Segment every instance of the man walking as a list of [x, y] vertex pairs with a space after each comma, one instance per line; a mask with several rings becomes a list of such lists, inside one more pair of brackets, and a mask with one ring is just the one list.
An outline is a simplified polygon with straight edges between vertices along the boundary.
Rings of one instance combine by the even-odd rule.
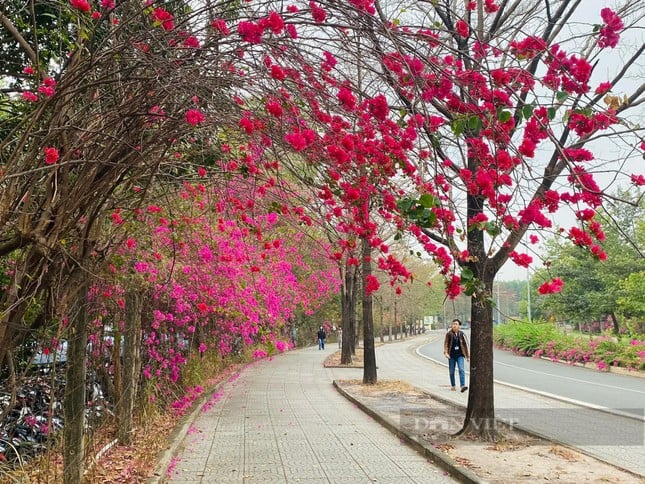
[[444, 356], [449, 359], [449, 372], [451, 387], [451, 391], [456, 391], [454, 371], [456, 365], [458, 368], [461, 392], [465, 392], [468, 388], [465, 382], [464, 358], [469, 362], [469, 352], [465, 334], [460, 329], [461, 323], [459, 319], [454, 319], [451, 324], [451, 328], [446, 334], [444, 341]]
[[324, 350], [325, 345], [326, 333], [322, 325], [319, 328], [317, 335], [318, 341], [319, 350]]

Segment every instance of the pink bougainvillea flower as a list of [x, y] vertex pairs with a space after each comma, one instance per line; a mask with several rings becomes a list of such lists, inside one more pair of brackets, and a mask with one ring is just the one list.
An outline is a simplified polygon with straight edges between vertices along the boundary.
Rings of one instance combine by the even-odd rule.
[[86, 0], [70, 0], [70, 2], [71, 6], [83, 12], [89, 12], [91, 11], [91, 7], [88, 1]]
[[27, 75], [33, 75], [35, 72], [34, 68], [31, 66], [25, 66], [22, 72]]
[[115, 8], [115, 4], [114, 0], [101, 0], [100, 4], [102, 8], [107, 9], [111, 9]]
[[203, 122], [205, 118], [204, 114], [200, 111], [196, 109], [191, 109], [186, 112], [185, 117], [186, 122], [194, 126], [195, 126]]
[[45, 159], [45, 163], [49, 165], [54, 164], [59, 160], [59, 152], [57, 148], [53, 147], [46, 147], [45, 149], [44, 147]]

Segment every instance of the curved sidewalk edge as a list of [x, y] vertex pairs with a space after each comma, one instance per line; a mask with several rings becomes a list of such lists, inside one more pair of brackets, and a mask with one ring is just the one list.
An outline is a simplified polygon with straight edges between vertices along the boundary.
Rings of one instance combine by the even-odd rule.
[[449, 473], [454, 478], [462, 482], [470, 484], [485, 484], [487, 481], [481, 479], [471, 471], [461, 466], [455, 461], [448, 456], [434, 448], [423, 444], [415, 437], [404, 432], [390, 419], [365, 405], [362, 402], [343, 390], [334, 379], [333, 385], [338, 392], [364, 412], [369, 415], [376, 421], [418, 452], [430, 459], [433, 463], [439, 466]]

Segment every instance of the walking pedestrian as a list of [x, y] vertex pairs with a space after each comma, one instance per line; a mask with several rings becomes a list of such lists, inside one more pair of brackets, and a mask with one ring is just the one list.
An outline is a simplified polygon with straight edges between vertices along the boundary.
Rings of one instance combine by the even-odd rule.
[[469, 361], [469, 353], [468, 346], [465, 334], [460, 330], [461, 324], [460, 319], [454, 319], [451, 324], [451, 328], [446, 334], [444, 341], [444, 355], [449, 361], [449, 372], [451, 387], [451, 391], [456, 391], [454, 370], [456, 365], [458, 369], [461, 392], [465, 392], [468, 388], [465, 381], [465, 376], [464, 359]]
[[319, 350], [324, 350], [325, 345], [326, 333], [322, 325], [319, 328], [317, 335], [318, 341]]

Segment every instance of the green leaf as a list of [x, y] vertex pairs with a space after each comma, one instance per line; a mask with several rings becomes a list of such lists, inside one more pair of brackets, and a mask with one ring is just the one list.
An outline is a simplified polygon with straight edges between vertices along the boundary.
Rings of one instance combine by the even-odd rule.
[[506, 110], [505, 110], [498, 112], [498, 120], [503, 123], [509, 121], [511, 118], [511, 112]]
[[529, 119], [533, 114], [534, 109], [534, 105], [529, 104], [522, 106], [522, 115], [525, 119]]
[[397, 203], [398, 207], [401, 212], [406, 213], [409, 211], [412, 206], [414, 202], [411, 198], [405, 198], [400, 200]]
[[500, 234], [501, 232], [500, 227], [499, 229], [498, 225], [493, 222], [487, 222], [485, 228], [486, 232], [491, 236], [494, 237]]
[[463, 293], [467, 296], [472, 296], [475, 292], [475, 286], [471, 285], [469, 285], [465, 287]]
[[563, 102], [567, 99], [569, 95], [568, 92], [564, 91], [561, 91], [556, 94], [556, 98], [558, 101], [559, 102]]
[[459, 136], [464, 132], [465, 126], [465, 120], [462, 118], [461, 118], [454, 120], [451, 124], [451, 128], [455, 136]]
[[482, 125], [482, 121], [479, 117], [474, 115], [475, 116], [470, 116], [468, 119], [468, 129], [477, 133], [481, 129]]
[[434, 207], [436, 204], [436, 200], [434, 196], [430, 194], [423, 194], [419, 199], [418, 201], [422, 206], [427, 208]]
[[463, 268], [460, 277], [462, 282], [468, 282], [473, 280], [474, 276], [473, 271], [468, 268]]
[[549, 120], [553, 120], [555, 118], [557, 110], [553, 107], [549, 107], [547, 110], [548, 118]]

